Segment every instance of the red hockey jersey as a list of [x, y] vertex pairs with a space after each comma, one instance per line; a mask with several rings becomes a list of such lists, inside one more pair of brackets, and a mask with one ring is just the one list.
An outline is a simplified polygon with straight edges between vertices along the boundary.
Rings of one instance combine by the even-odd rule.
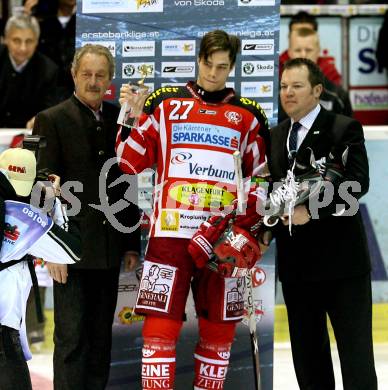
[[254, 174], [260, 164], [265, 161], [265, 145], [269, 136], [267, 118], [258, 103], [250, 99], [236, 96], [233, 89], [225, 89], [220, 101], [213, 103], [206, 102], [202, 97], [205, 93], [196, 84], [189, 82], [185, 87], [163, 87], [151, 93], [146, 101], [143, 115], [140, 119], [139, 127], [130, 132], [125, 128], [120, 129], [117, 136], [116, 149], [120, 167], [125, 173], [139, 173], [147, 168], [154, 167], [156, 172], [155, 179], [154, 206], [150, 233], [151, 237], [168, 237], [191, 238], [201, 223], [207, 219], [211, 213], [219, 211], [227, 205], [231, 204], [236, 197], [235, 175], [233, 159], [233, 152], [239, 150], [242, 156], [244, 177], [249, 177]]

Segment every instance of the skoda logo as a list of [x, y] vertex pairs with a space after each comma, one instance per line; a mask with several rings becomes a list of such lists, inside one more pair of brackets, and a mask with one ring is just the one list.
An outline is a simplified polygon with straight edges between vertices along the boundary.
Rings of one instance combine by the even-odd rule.
[[131, 64], [126, 64], [123, 70], [123, 71], [126, 76], [130, 76], [129, 77], [134, 75], [135, 71], [135, 67]]
[[251, 63], [245, 63], [243, 67], [243, 70], [245, 74], [250, 75], [254, 72], [254, 65]]

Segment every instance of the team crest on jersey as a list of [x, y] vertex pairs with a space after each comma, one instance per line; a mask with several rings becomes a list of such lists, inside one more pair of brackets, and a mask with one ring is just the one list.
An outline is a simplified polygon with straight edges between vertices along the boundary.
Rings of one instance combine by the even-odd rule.
[[147, 357], [146, 358], [150, 357], [154, 355], [156, 351], [151, 349], [144, 348], [143, 347], [142, 352], [143, 357]]
[[228, 360], [230, 357], [230, 352], [228, 351], [224, 351], [222, 352], [217, 352], [217, 355], [221, 358], [225, 360]]
[[238, 125], [242, 120], [242, 116], [240, 113], [233, 111], [226, 111], [225, 113], [225, 117], [229, 120], [227, 121], [236, 125]]

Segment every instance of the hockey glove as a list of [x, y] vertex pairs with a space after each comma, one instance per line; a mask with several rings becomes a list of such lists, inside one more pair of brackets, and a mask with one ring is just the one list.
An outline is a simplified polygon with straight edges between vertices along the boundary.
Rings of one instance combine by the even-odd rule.
[[214, 245], [220, 238], [228, 226], [231, 215], [229, 214], [225, 216], [213, 216], [208, 219], [208, 221], [202, 223], [197, 231], [192, 237], [188, 246], [188, 250], [193, 260], [198, 268], [204, 267], [211, 257]]
[[233, 224], [225, 233], [218, 244], [214, 247], [214, 252], [217, 258], [210, 261], [209, 268], [213, 269], [217, 266], [217, 270], [223, 277], [241, 277], [246, 276], [249, 271], [262, 256], [260, 248], [256, 240], [245, 230]]

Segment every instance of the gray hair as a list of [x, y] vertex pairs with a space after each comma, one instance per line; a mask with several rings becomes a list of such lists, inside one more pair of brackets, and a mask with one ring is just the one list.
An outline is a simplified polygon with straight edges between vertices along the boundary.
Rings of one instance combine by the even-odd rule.
[[39, 39], [40, 33], [40, 29], [39, 24], [36, 18], [32, 16], [24, 15], [16, 15], [9, 18], [5, 26], [4, 34], [5, 38], [13, 28], [14, 29], [27, 30], [27, 29], [32, 30], [37, 40]]
[[86, 54], [90, 54], [101, 55], [105, 56], [108, 62], [109, 66], [109, 77], [111, 81], [114, 75], [115, 67], [115, 62], [113, 57], [109, 49], [104, 46], [97, 44], [87, 44], [82, 47], [77, 49], [73, 59], [71, 70], [73, 74], [76, 74], [79, 68], [82, 57]]

